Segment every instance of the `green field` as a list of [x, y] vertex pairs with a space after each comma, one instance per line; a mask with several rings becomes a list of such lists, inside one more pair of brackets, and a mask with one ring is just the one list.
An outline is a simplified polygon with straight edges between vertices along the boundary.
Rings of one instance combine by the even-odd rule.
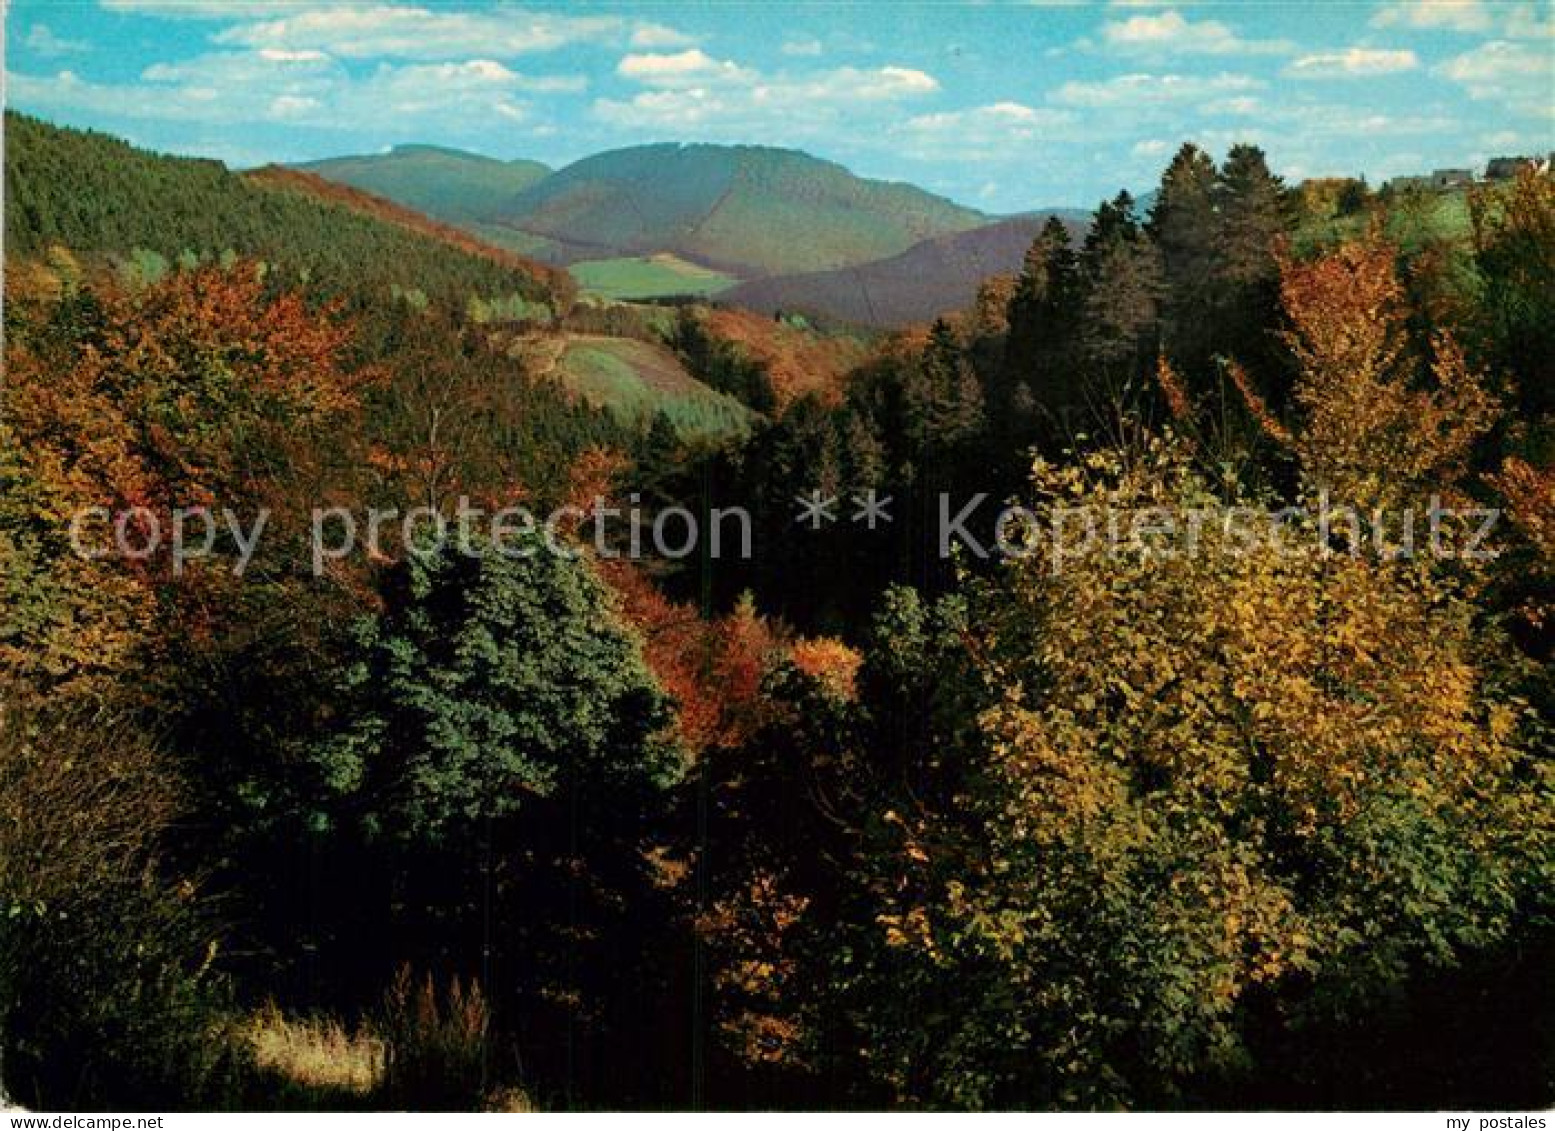
[[[1384, 233], [1406, 251], [1414, 251], [1431, 241], [1466, 242], [1473, 234], [1467, 192], [1462, 189], [1404, 191], [1398, 194], [1388, 203]], [[1295, 248], [1302, 253], [1364, 236], [1371, 219], [1368, 214], [1358, 213], [1349, 216], [1305, 219], [1298, 227], [1292, 238]]]
[[610, 409], [623, 420], [640, 425], [648, 424], [659, 412], [665, 414], [683, 438], [714, 440], [748, 432], [751, 412], [737, 401], [698, 382], [664, 348], [633, 339], [579, 336], [568, 341], [558, 357], [557, 370], [564, 383], [582, 398]]
[[628, 300], [670, 295], [710, 295], [734, 285], [738, 279], [667, 254], [651, 256], [584, 261], [572, 265], [569, 270], [584, 291], [612, 300]]

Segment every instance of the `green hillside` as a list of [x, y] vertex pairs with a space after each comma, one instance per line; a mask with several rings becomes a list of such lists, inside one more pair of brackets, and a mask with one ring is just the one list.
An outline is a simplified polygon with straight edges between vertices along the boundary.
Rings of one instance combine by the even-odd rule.
[[80, 254], [137, 264], [139, 270], [155, 272], [180, 259], [208, 260], [231, 254], [257, 258], [289, 276], [307, 280], [316, 292], [347, 297], [407, 294], [462, 309], [472, 297], [490, 300], [516, 295], [530, 301], [551, 301], [551, 285], [538, 275], [460, 249], [448, 241], [258, 177], [238, 176], [216, 161], [169, 157], [140, 150], [105, 134], [57, 127], [10, 111], [5, 116], [6, 247], [8, 257], [28, 257], [59, 243]]
[[1362, 237], [1379, 209], [1383, 217], [1385, 234], [1407, 251], [1415, 251], [1427, 243], [1440, 240], [1467, 246], [1472, 234], [1468, 192], [1459, 186], [1445, 189], [1414, 189], [1378, 194], [1372, 198], [1371, 206], [1345, 215], [1301, 213], [1292, 239], [1297, 249], [1305, 252]]
[[448, 148], [426, 145], [401, 145], [384, 154], [339, 157], [303, 164], [301, 168], [325, 178], [380, 195], [449, 223], [471, 224], [502, 212], [517, 195], [549, 174], [550, 168], [538, 162], [524, 160], [504, 161]]
[[566, 167], [522, 193], [507, 213], [492, 220], [531, 236], [555, 242], [548, 257], [561, 262], [667, 252], [740, 277], [832, 268], [897, 254], [925, 238], [979, 226], [986, 217], [912, 186], [858, 178], [841, 166], [796, 151], [752, 146], [658, 144], [606, 152]]
[[678, 360], [664, 348], [640, 340], [589, 335], [577, 335], [545, 342], [545, 348], [554, 352], [550, 362], [560, 383], [589, 403], [608, 409], [627, 426], [643, 426], [662, 413], [683, 437], [716, 440], [749, 432], [751, 413], [733, 398], [710, 389], [690, 375]]
[[584, 291], [612, 300], [630, 300], [672, 295], [710, 295], [721, 291], [739, 281], [731, 276], [691, 263], [669, 254], [585, 261], [572, 264], [569, 271]]

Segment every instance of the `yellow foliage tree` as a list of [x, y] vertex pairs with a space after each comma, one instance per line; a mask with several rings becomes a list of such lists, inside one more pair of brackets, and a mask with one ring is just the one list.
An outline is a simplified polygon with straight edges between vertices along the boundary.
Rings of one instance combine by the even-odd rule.
[[[1266, 425], [1273, 435], [1293, 447], [1311, 493], [1327, 492], [1335, 501], [1367, 510], [1400, 506], [1425, 491], [1449, 488], [1460, 478], [1471, 449], [1496, 420], [1497, 405], [1450, 332], [1439, 332], [1431, 339], [1430, 382], [1423, 382], [1406, 333], [1407, 306], [1396, 268], [1397, 249], [1375, 234], [1365, 240], [1349, 242], [1307, 263], [1288, 258], [1281, 262], [1281, 298], [1292, 328], [1284, 335], [1298, 368], [1293, 397], [1300, 419], [1292, 437]], [[1268, 414], [1256, 399], [1248, 401], [1256, 417], [1265, 422]], [[1250, 384], [1239, 370], [1232, 371], [1245, 395]]]
[[980, 719], [988, 770], [962, 822], [987, 829], [987, 841], [947, 883], [940, 917], [894, 937], [931, 957], [998, 971], [989, 983], [1004, 1046], [988, 1037], [988, 1091], [956, 1096], [957, 1102], [993, 1102], [1007, 1088], [1063, 1106], [1168, 1101], [1175, 1085], [1243, 1063], [1243, 1011], [1256, 988], [1272, 992], [1297, 977], [1343, 984], [1356, 1001], [1421, 961], [1442, 962], [1501, 933], [1549, 853], [1550, 798], [1525, 784], [1530, 762], [1518, 743], [1524, 708], [1500, 694], [1469, 604], [1423, 560], [1332, 553], [1312, 524], [1274, 524], [1250, 506], [1225, 511], [1174, 445], [1151, 440], [1140, 453], [1097, 453], [1083, 468], [1038, 466], [1039, 517], [1076, 513], [1171, 516], [1172, 533], [1071, 552], [1058, 569], [1047, 554], [1010, 563], [981, 595], [977, 648], [994, 703]]

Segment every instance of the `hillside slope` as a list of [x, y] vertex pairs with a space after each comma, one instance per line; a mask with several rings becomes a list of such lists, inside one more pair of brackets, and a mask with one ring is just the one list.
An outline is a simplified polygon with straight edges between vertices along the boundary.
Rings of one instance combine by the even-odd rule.
[[315, 292], [345, 297], [413, 292], [461, 311], [471, 299], [513, 296], [554, 306], [565, 301], [553, 271], [492, 249], [474, 249], [472, 240], [396, 210], [384, 202], [320, 190], [321, 183], [297, 174], [236, 175], [215, 161], [171, 157], [144, 151], [104, 134], [58, 127], [9, 111], [5, 117], [6, 250], [8, 261], [38, 255], [57, 243], [79, 255], [152, 268], [183, 258], [207, 260], [231, 254], [259, 259], [286, 276], [308, 279]]
[[329, 180], [297, 168], [271, 165], [239, 174], [246, 180], [270, 188], [293, 191], [327, 202], [342, 204], [360, 214], [390, 223], [422, 236], [429, 237], [467, 254], [531, 276], [541, 281], [556, 295], [571, 296], [576, 284], [567, 272], [482, 241], [463, 228], [441, 222], [392, 200], [351, 186]]
[[548, 175], [551, 168], [539, 162], [523, 160], [504, 161], [443, 147], [418, 144], [396, 146], [387, 153], [333, 158], [296, 165], [304, 171], [387, 198], [432, 217], [452, 223], [474, 223], [501, 212], [516, 195]]
[[841, 166], [795, 151], [752, 146], [658, 144], [612, 151], [584, 159], [561, 170], [518, 195], [504, 213], [488, 221], [519, 231], [535, 242], [533, 254], [559, 263], [666, 252], [740, 277], [828, 269], [893, 255], [928, 237], [973, 228], [985, 222], [983, 215], [912, 186], [857, 178]]
[[609, 411], [627, 427], [648, 427], [656, 416], [663, 415], [683, 438], [715, 441], [748, 432], [752, 415], [742, 403], [703, 384], [690, 374], [678, 358], [662, 345], [637, 339], [590, 334], [550, 333], [527, 336], [514, 344], [513, 353], [524, 361], [526, 370], [538, 378], [554, 380], [571, 395]]
[[[746, 282], [719, 294], [719, 301], [766, 313], [786, 311], [819, 315], [853, 324], [874, 327], [896, 327], [931, 319], [945, 312], [966, 307], [975, 297], [978, 285], [989, 276], [1018, 271], [1026, 251], [1050, 214], [1022, 215], [971, 230], [930, 238], [895, 256], [834, 270], [777, 276]], [[1086, 222], [1082, 212], [1056, 212], [1078, 239]]]
[[704, 312], [706, 326], [714, 336], [737, 347], [742, 355], [760, 363], [768, 373], [778, 405], [782, 406], [810, 393], [831, 404], [841, 400], [848, 374], [871, 356], [873, 335], [846, 333], [823, 333], [812, 328], [797, 326], [746, 310], [717, 307]]
[[582, 291], [610, 300], [635, 300], [674, 296], [715, 294], [739, 281], [735, 278], [666, 253], [647, 256], [578, 261], [567, 269]]

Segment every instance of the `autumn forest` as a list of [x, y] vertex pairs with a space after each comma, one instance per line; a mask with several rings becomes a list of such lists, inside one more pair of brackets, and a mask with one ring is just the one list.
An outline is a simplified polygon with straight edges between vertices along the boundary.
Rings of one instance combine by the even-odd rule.
[[[0, 1098], [44, 1110], [1020, 1109], [1507, 1108], [1555, 1102], [1555, 782], [1550, 658], [1555, 619], [1555, 180], [1536, 162], [1466, 188], [1278, 178], [1259, 147], [1176, 148], [1149, 194], [1030, 220], [1017, 270], [987, 273], [961, 308], [887, 328], [796, 305], [757, 310], [704, 289], [612, 298], [551, 250], [302, 168], [235, 171], [8, 111], [5, 121], [4, 393], [0, 425]], [[1189, 550], [1153, 534], [1024, 554], [998, 515], [1009, 506], [1042, 538], [1095, 514], [1200, 515]], [[463, 505], [564, 517], [498, 548], [488, 527], [459, 547], [420, 536]], [[739, 508], [750, 552], [653, 552], [655, 515], [695, 524]], [[342, 518], [371, 510], [424, 516], [366, 552], [338, 551]], [[946, 241], [973, 222], [894, 193], [877, 205]], [[175, 512], [212, 530], [199, 555], [176, 557], [165, 535]], [[1457, 552], [1426, 552], [1425, 516], [1448, 518]], [[1254, 540], [1224, 518], [1283, 514]], [[691, 274], [681, 260], [643, 258], [633, 271]], [[330, 554], [319, 554], [321, 508], [335, 515]]]

